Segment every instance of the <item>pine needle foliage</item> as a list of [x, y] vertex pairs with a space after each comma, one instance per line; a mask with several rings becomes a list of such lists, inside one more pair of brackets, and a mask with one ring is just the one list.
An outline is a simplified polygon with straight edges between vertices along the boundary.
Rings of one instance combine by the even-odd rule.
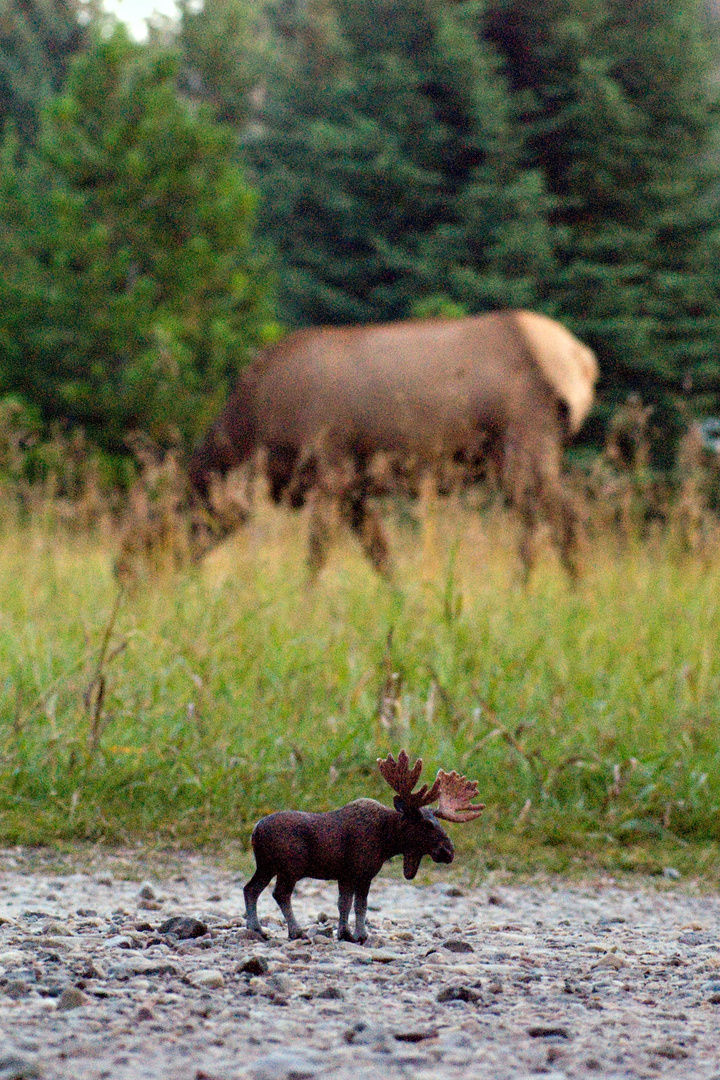
[[127, 435], [141, 429], [162, 446], [196, 438], [223, 397], [249, 349], [272, 331], [262, 274], [250, 251], [255, 198], [233, 158], [234, 134], [177, 97], [177, 57], [171, 52], [137, 46], [119, 26], [109, 38], [101, 38], [74, 62], [64, 93], [52, 100], [43, 113], [37, 156], [23, 166], [8, 139], [1, 173], [6, 190], [0, 239], [6, 270], [0, 319], [0, 392], [15, 392], [42, 408], [44, 418], [84, 427], [92, 441], [113, 453], [127, 452]]
[[671, 4], [661, 0], [640, 4], [627, 0], [495, 0], [488, 15], [487, 34], [500, 53], [520, 111], [527, 165], [540, 169], [555, 202], [550, 218], [557, 229], [557, 270], [546, 289], [554, 311], [599, 351], [603, 378], [601, 390], [606, 405], [637, 389], [668, 417], [668, 405], [698, 394], [697, 406], [718, 405], [718, 238], [717, 91], [713, 83], [713, 56], [707, 21], [695, 0]]
[[75, 0], [0, 0], [0, 131], [11, 118], [25, 140], [32, 142], [37, 132], [39, 111], [48, 98], [60, 89], [71, 57], [82, 48], [86, 39], [86, 31], [88, 8]]
[[262, 188], [261, 231], [274, 243], [282, 288], [283, 315], [293, 324], [366, 322], [406, 316], [420, 305], [428, 311], [451, 303], [468, 310], [536, 301], [537, 268], [550, 257], [541, 180], [536, 172], [518, 169], [519, 147], [512, 128], [510, 103], [493, 54], [478, 30], [482, 6], [476, 3], [446, 3], [435, 0], [315, 0], [309, 4], [271, 7], [275, 61], [268, 76], [260, 121], [246, 141], [246, 153]]

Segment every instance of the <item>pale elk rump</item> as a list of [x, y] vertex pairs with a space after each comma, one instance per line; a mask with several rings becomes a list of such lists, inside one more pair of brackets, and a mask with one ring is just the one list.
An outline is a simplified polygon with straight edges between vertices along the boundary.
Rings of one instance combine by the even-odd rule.
[[530, 348], [536, 363], [567, 408], [570, 432], [573, 436], [578, 433], [592, 406], [594, 399], [594, 387], [599, 375], [599, 367], [594, 353], [563, 326], [545, 315], [526, 311], [517, 311], [515, 317], [518, 325]]

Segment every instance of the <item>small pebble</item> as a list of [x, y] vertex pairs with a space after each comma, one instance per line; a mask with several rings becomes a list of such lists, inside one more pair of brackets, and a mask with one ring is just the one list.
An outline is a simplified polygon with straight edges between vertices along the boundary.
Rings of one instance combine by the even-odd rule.
[[171, 935], [181, 940], [192, 939], [200, 937], [208, 933], [208, 928], [207, 924], [193, 917], [183, 916], [177, 916], [169, 919], [162, 923], [158, 928], [158, 933], [166, 935]]
[[482, 996], [480, 991], [473, 987], [465, 985], [455, 985], [451, 986], [447, 986], [440, 990], [435, 999], [440, 1003], [445, 1003], [459, 1001], [471, 1003], [475, 1003], [482, 1000]]
[[308, 1056], [287, 1052], [278, 1051], [255, 1060], [248, 1066], [247, 1074], [254, 1080], [309, 1080], [321, 1071], [321, 1063]]
[[252, 956], [239, 962], [236, 971], [254, 976], [262, 975], [268, 972], [269, 966], [267, 959], [262, 956]]
[[39, 1063], [35, 1060], [11, 1053], [4, 1053], [0, 1051], [0, 1080], [37, 1080], [43, 1077], [44, 1073]]
[[196, 986], [209, 989], [218, 989], [224, 987], [225, 981], [223, 973], [216, 969], [209, 969], [197, 972], [193, 976], [193, 981]]
[[449, 939], [443, 942], [443, 947], [447, 950], [453, 953], [470, 953], [474, 952], [473, 946], [469, 942], [458, 939]]
[[66, 987], [62, 992], [57, 1002], [58, 1009], [63, 1010], [70, 1010], [90, 1004], [91, 1000], [83, 991], [76, 987]]

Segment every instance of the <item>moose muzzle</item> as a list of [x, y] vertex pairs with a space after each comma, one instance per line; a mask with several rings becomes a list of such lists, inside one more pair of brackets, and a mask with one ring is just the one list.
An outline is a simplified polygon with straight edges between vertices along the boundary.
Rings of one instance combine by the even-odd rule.
[[431, 855], [432, 860], [437, 863], [451, 864], [454, 858], [454, 849], [450, 844], [444, 843], [439, 845], [434, 850]]

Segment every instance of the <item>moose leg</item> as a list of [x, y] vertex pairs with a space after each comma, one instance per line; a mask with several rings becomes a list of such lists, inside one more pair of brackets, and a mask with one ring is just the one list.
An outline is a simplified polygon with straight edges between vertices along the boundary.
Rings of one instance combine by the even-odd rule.
[[258, 933], [263, 937], [267, 937], [262, 928], [257, 915], [257, 902], [260, 895], [270, 882], [274, 872], [263, 868], [258, 868], [252, 878], [244, 887], [244, 894], [247, 926], [248, 930]]
[[355, 934], [357, 941], [363, 944], [367, 941], [368, 935], [366, 924], [366, 916], [370, 881], [361, 883], [356, 887], [354, 904], [355, 916]]
[[273, 895], [287, 923], [289, 940], [304, 937], [302, 930], [296, 921], [292, 908], [291, 895], [296, 883], [296, 879], [278, 875]]
[[351, 929], [348, 922], [353, 902], [354, 890], [354, 885], [347, 882], [339, 881], [338, 884], [339, 889], [338, 904], [339, 918], [337, 932], [337, 937], [339, 941], [343, 941], [357, 942], [358, 939]]

